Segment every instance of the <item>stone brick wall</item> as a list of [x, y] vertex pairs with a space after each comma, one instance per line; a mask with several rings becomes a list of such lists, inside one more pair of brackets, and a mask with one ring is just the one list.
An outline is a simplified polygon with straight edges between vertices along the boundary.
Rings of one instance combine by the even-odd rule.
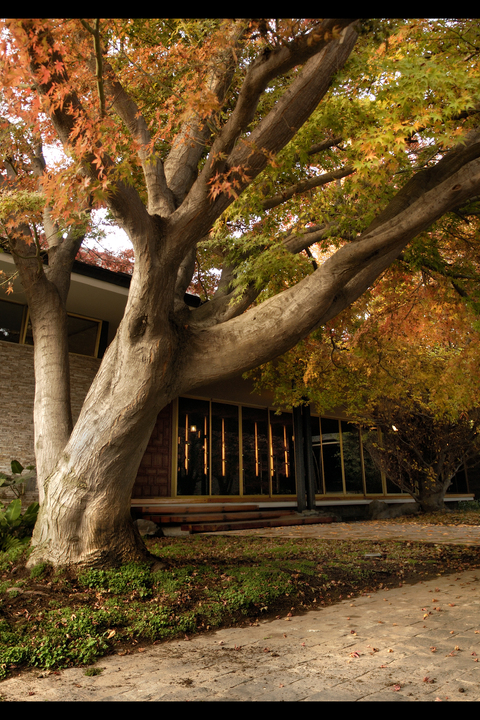
[[[16, 459], [24, 465], [35, 464], [33, 425], [34, 379], [33, 347], [0, 341], [0, 471], [9, 472], [11, 459]], [[140, 468], [133, 492], [134, 497], [166, 497], [170, 495], [171, 480], [171, 423], [172, 411], [169, 405], [160, 413]], [[84, 400], [100, 364], [100, 359], [70, 354], [72, 411], [74, 423], [78, 417]]]
[[[33, 347], [0, 341], [0, 471], [10, 472], [10, 461], [15, 458], [24, 465], [35, 464], [33, 424], [34, 378]], [[70, 354], [72, 410], [73, 422], [77, 419], [83, 402], [100, 364], [100, 359]]]
[[172, 435], [172, 406], [168, 405], [160, 413], [138, 472], [136, 482], [131, 496], [135, 498], [158, 497], [169, 497], [171, 493], [171, 457]]

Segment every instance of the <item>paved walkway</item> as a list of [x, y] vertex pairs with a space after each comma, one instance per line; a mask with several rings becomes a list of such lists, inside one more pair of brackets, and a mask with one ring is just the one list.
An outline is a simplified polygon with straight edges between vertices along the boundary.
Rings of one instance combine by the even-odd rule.
[[[81, 667], [53, 673], [30, 670], [0, 683], [0, 698], [9, 701], [355, 701], [480, 701], [480, 573], [479, 569], [440, 577], [435, 580], [380, 591], [299, 616], [289, 616], [243, 628], [227, 629], [135, 650], [130, 655], [106, 657], [96, 664], [102, 671], [100, 675], [87, 677]], [[282, 528], [282, 536], [379, 537], [383, 526], [383, 536], [436, 542], [480, 544], [479, 528], [439, 528], [381, 523], [339, 523], [334, 525], [305, 526]], [[273, 528], [267, 531], [240, 531], [244, 534], [276, 535]]]
[[329, 539], [393, 539], [450, 544], [475, 545], [480, 546], [480, 526], [463, 525], [459, 526], [427, 525], [412, 523], [393, 523], [387, 520], [362, 522], [342, 522], [254, 529], [237, 531], [229, 531], [205, 534], [242, 535], [252, 535], [264, 537], [301, 537], [310, 538], [315, 537]]

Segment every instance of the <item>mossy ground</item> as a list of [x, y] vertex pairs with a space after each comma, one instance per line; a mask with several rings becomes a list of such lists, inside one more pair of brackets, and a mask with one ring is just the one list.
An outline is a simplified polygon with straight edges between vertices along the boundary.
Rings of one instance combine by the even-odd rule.
[[[147, 541], [149, 549], [165, 566], [153, 573], [150, 565], [127, 565], [114, 570], [94, 570], [78, 573], [71, 570], [55, 570], [45, 565], [26, 569], [26, 552], [14, 551], [0, 555], [0, 679], [27, 666], [52, 669], [77, 665], [90, 665], [105, 654], [129, 652], [132, 648], [229, 625], [256, 623], [261, 618], [284, 616], [328, 605], [385, 587], [392, 587], [466, 569], [480, 567], [478, 547], [378, 540], [340, 540], [193, 535], [177, 538], [164, 538]], [[460, 524], [480, 524], [480, 510], [473, 508], [443, 515], [402, 518], [393, 522]]]

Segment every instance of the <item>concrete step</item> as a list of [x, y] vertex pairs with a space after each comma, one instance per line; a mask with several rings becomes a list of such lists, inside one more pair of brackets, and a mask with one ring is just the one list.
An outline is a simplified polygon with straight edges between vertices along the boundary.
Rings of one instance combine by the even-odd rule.
[[216, 513], [233, 512], [256, 511], [260, 509], [259, 504], [223, 503], [215, 503], [209, 504], [205, 503], [197, 504], [198, 503], [172, 505], [164, 503], [147, 501], [143, 502], [136, 501], [132, 501], [132, 509], [143, 514], [149, 514], [161, 516], [178, 515], [188, 515], [200, 513]]
[[185, 523], [189, 524], [206, 522], [206, 523], [223, 521], [227, 522], [241, 520], [251, 520], [270, 519], [295, 514], [295, 510], [282, 509], [277, 510], [263, 510], [235, 512], [198, 513], [182, 514], [182, 513], [167, 515], [168, 514], [144, 513], [143, 515], [144, 519], [156, 522], [163, 526], [169, 524], [180, 524]]
[[274, 527], [324, 523], [330, 523], [335, 521], [334, 517], [326, 516], [297, 516], [280, 517], [268, 519], [231, 521], [217, 522], [189, 523], [181, 525], [181, 530], [192, 533], [215, 532], [221, 531], [251, 529], [267, 527]]

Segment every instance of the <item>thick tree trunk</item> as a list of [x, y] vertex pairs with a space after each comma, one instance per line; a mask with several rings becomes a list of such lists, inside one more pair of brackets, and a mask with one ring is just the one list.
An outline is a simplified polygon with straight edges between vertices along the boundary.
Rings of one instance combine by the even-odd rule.
[[[86, 398], [79, 418], [54, 468], [43, 480], [43, 500], [32, 540], [33, 551], [29, 561], [30, 566], [45, 561], [55, 566], [69, 565], [97, 567], [117, 565], [127, 561], [144, 559], [147, 553], [142, 540], [134, 528], [130, 514], [130, 499], [139, 464], [144, 453], [159, 411], [178, 394], [178, 379], [181, 375], [181, 358], [179, 352], [179, 333], [165, 321], [163, 335], [155, 331], [155, 320], [145, 305], [140, 318], [135, 310], [138, 305], [135, 301], [123, 321], [102, 362], [101, 366]], [[135, 298], [138, 286], [132, 283], [132, 294]]]
[[138, 468], [160, 409], [171, 400], [171, 396], [161, 396], [155, 388], [156, 363], [146, 363], [144, 368], [139, 363], [123, 364], [119, 373], [115, 372], [114, 363], [111, 358], [101, 369], [94, 383], [70, 438], [54, 470], [43, 482], [43, 499], [32, 539], [33, 551], [29, 561], [30, 566], [45, 561], [55, 566], [66, 566], [70, 565], [96, 567], [114, 566], [128, 561], [145, 559], [147, 553], [142, 540], [134, 528], [130, 513], [130, 499]]
[[421, 480], [419, 489], [415, 497], [415, 499], [424, 512], [428, 513], [445, 511], [446, 508], [444, 500], [446, 492], [451, 484], [451, 476], [446, 480], [440, 477], [439, 477], [433, 486], [425, 487], [425, 481]]

